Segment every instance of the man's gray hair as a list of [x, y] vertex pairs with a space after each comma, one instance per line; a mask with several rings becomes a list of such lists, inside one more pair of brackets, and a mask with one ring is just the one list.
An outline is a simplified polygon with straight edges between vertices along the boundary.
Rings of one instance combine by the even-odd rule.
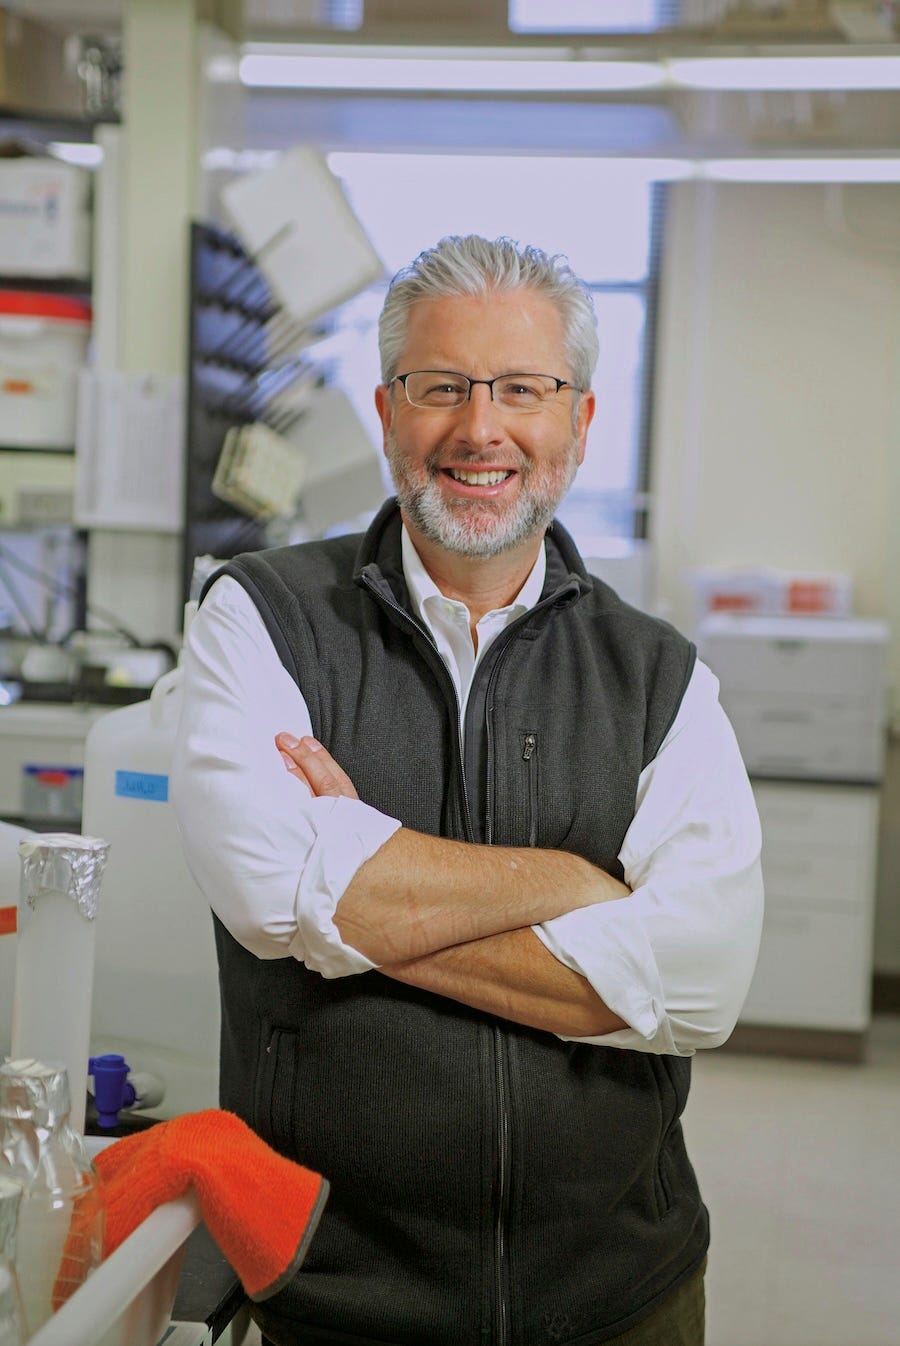
[[[379, 320], [379, 346], [383, 382], [388, 383], [397, 373], [411, 308], [418, 300], [456, 296], [482, 296], [492, 291], [524, 288], [547, 297], [557, 306], [563, 321], [565, 351], [575, 385], [587, 390], [599, 355], [596, 317], [590, 292], [561, 255], [551, 256], [535, 246], [520, 247], [514, 240], [504, 237], [491, 241], [477, 235], [445, 237], [433, 247], [422, 252], [410, 265], [398, 272], [391, 282]], [[512, 372], [556, 372], [552, 371], [507, 371]]]

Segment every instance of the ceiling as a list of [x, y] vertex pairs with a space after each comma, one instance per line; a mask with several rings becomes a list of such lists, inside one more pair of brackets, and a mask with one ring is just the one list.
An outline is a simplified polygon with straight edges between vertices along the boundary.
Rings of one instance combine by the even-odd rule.
[[[603, 42], [658, 49], [683, 42], [750, 43], [867, 43], [900, 41], [900, 4], [887, 0], [659, 0], [660, 23], [651, 31], [604, 35]], [[363, 22], [361, 29], [347, 36], [355, 40], [425, 40], [437, 37], [462, 41], [529, 40], [509, 33], [507, 21], [508, 0], [442, 0], [438, 6], [427, 0], [362, 0]], [[246, 36], [298, 39], [329, 32], [327, 13], [354, 11], [361, 0], [226, 0], [225, 8], [243, 13]], [[92, 26], [111, 29], [120, 25], [128, 0], [4, 0], [3, 7], [32, 19], [76, 29]], [[198, 0], [198, 9], [212, 14], [222, 6], [222, 0]], [[554, 0], [547, 0], [547, 13], [559, 12]]]
[[[492, 131], [512, 150], [522, 137], [535, 142], [526, 122], [542, 124], [546, 152], [728, 153], [807, 150], [827, 152], [896, 151], [900, 146], [900, 93], [704, 93], [670, 90], [649, 95], [595, 95], [527, 100], [497, 99], [485, 112], [475, 99], [458, 99], [441, 126], [449, 148], [477, 147], [479, 117], [489, 117]], [[310, 26], [329, 4], [351, 6], [354, 0], [243, 0], [247, 35], [259, 39], [372, 43], [542, 44], [614, 46], [645, 55], [683, 54], [686, 47], [709, 52], [713, 46], [750, 55], [764, 47], [784, 52], [810, 46], [848, 51], [864, 39], [866, 48], [900, 53], [900, 5], [878, 0], [679, 0], [660, 0], [661, 12], [681, 13], [681, 25], [657, 31], [611, 37], [542, 34], [530, 40], [508, 32], [505, 0], [365, 0], [365, 21], [361, 30], [340, 32]], [[246, 137], [249, 146], [274, 147], [281, 136], [296, 139], [298, 126], [325, 144], [351, 138], [363, 144], [376, 133], [397, 148], [417, 146], [415, 100], [364, 97], [316, 96], [297, 90], [249, 92]], [[76, 32], [118, 32], [127, 0], [0, 0], [0, 4], [29, 20]], [[196, 0], [208, 12], [235, 7], [239, 0]], [[547, 0], [548, 11], [557, 13], [560, 0]], [[876, 44], [876, 30], [885, 40]]]

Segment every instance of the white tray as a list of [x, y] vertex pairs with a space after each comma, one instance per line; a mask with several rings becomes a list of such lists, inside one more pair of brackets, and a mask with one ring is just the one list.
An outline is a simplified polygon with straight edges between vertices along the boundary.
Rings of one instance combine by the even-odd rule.
[[[169, 1324], [183, 1258], [185, 1241], [200, 1221], [200, 1209], [195, 1194], [191, 1193], [157, 1208], [91, 1275], [82, 1287], [30, 1338], [29, 1346], [156, 1346]], [[89, 1137], [85, 1139], [89, 1150], [94, 1153], [109, 1142]]]

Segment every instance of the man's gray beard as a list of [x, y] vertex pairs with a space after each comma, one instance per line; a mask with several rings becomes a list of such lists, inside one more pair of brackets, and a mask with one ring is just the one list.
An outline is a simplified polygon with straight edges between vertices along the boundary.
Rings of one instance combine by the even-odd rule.
[[[540, 488], [529, 487], [529, 478], [535, 470], [528, 464], [523, 471], [523, 487], [514, 506], [496, 513], [490, 501], [461, 501], [458, 507], [450, 505], [442, 498], [435, 474], [436, 464], [426, 460], [427, 482], [423, 487], [410, 479], [392, 432], [388, 437], [387, 454], [392, 477], [400, 506], [415, 528], [428, 540], [456, 554], [474, 558], [489, 558], [514, 548], [530, 538], [544, 533], [573, 480], [577, 467], [575, 446], [563, 472], [558, 471]], [[473, 527], [474, 520], [482, 516], [493, 524], [485, 529]]]

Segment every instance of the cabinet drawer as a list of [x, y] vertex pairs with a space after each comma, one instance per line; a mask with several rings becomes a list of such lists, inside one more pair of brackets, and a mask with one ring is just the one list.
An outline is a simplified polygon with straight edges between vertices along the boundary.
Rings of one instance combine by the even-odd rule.
[[856, 1031], [862, 1031], [869, 1023], [871, 987], [871, 922], [855, 911], [809, 911], [787, 905], [767, 911], [756, 972], [741, 1017], [741, 1023]]
[[859, 787], [846, 789], [812, 784], [782, 785], [755, 781], [753, 788], [765, 840], [771, 843], [785, 841], [800, 847], [806, 846], [843, 852], [873, 847], [877, 838], [879, 791], [873, 788]]
[[818, 846], [791, 844], [781, 841], [768, 845], [764, 832], [762, 862], [767, 910], [789, 906], [803, 908], [866, 907], [871, 905], [873, 898], [872, 884], [867, 882], [858, 857], [845, 851], [827, 850]]

